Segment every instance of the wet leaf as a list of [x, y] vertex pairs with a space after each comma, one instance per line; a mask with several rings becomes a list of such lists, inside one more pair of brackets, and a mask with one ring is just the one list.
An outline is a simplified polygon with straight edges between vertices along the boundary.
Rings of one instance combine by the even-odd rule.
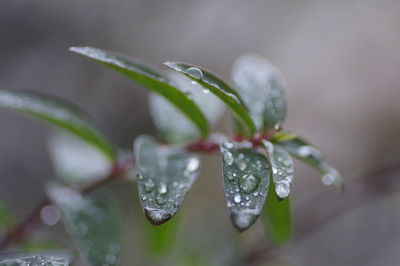
[[[278, 199], [274, 192], [275, 188], [273, 181], [271, 183], [265, 206], [264, 205], [263, 218], [264, 224], [266, 229], [267, 237], [271, 238], [272, 241], [279, 244], [283, 244], [289, 240], [291, 233], [291, 223], [292, 225], [291, 217], [290, 198], [288, 197], [283, 200]], [[270, 180], [272, 181], [272, 176]]]
[[208, 134], [208, 124], [207, 120], [199, 108], [190, 98], [190, 97], [170, 83], [169, 79], [155, 69], [149, 67], [135, 59], [131, 58], [128, 56], [109, 51], [88, 47], [71, 47], [70, 51], [83, 55], [103, 64], [117, 71], [165, 98], [168, 101], [183, 113], [198, 129], [202, 137], [206, 137]]
[[68, 266], [70, 261], [66, 258], [51, 256], [46, 256], [36, 255], [34, 256], [28, 256], [17, 258], [4, 259], [0, 259], [0, 265], [5, 266]]
[[101, 265], [118, 265], [120, 259], [121, 241], [121, 224], [118, 206], [114, 199], [98, 192], [83, 196], [77, 192], [69, 188], [55, 184], [50, 184], [47, 189], [47, 193], [52, 202], [58, 207], [61, 212], [64, 225], [79, 245], [86, 257], [89, 263], [94, 266]]
[[[162, 97], [154, 93], [151, 93], [149, 99], [149, 104], [151, 113], [156, 126], [160, 130], [163, 139], [170, 143], [184, 143], [198, 139], [200, 135], [196, 127], [187, 119], [185, 115], [177, 109]], [[224, 105], [219, 99], [212, 94], [203, 94], [199, 84], [193, 84], [189, 78], [175, 72], [169, 72], [168, 76], [178, 89], [187, 94], [198, 106], [206, 117], [210, 125], [214, 125], [221, 116], [224, 110]]]
[[146, 216], [151, 223], [158, 225], [167, 221], [175, 215], [181, 205], [186, 194], [199, 174], [200, 162], [198, 157], [183, 150], [179, 147], [166, 146], [158, 144], [152, 137], [146, 136], [140, 136], [135, 140], [134, 151], [138, 174], [137, 183], [141, 204]]
[[206, 93], [212, 92], [214, 94], [224, 102], [233, 112], [236, 117], [250, 136], [254, 134], [256, 129], [253, 121], [249, 115], [247, 108], [236, 91], [229, 86], [228, 84], [218, 77], [210, 72], [206, 70], [196, 66], [183, 63], [175, 62], [165, 62], [164, 64], [174, 70], [180, 73], [185, 75], [190, 78], [204, 87], [203, 92]]
[[281, 73], [273, 65], [263, 58], [259, 56], [250, 54], [239, 57], [235, 63], [232, 70], [232, 77], [236, 89], [249, 109], [250, 114], [254, 121], [258, 130], [262, 130], [267, 131], [271, 129], [279, 129], [286, 116], [287, 104], [285, 89], [285, 82]]
[[53, 166], [57, 177], [67, 184], [77, 184], [84, 185], [92, 183], [101, 179], [108, 175], [110, 173], [112, 166], [112, 162], [110, 162], [106, 156], [97, 149], [72, 135], [61, 132], [53, 133], [48, 140], [48, 149]]
[[263, 144], [265, 148], [268, 160], [271, 166], [270, 173], [272, 176], [272, 180], [274, 184], [275, 190], [276, 195], [281, 199], [285, 199], [289, 196], [291, 184], [293, 180], [294, 167], [292, 158], [288, 152], [282, 148], [276, 145], [274, 145], [270, 142], [266, 140], [263, 140]]
[[64, 101], [48, 96], [46, 96], [31, 92], [26, 92], [15, 90], [8, 90], [0, 89], [0, 107], [18, 111], [32, 116], [56, 126], [73, 134], [97, 148], [106, 155], [109, 159], [114, 160], [116, 156], [115, 150], [108, 140], [87, 116], [76, 107]]
[[280, 146], [286, 150], [294, 156], [300, 159], [309, 165], [323, 174], [322, 178], [322, 182], [327, 185], [335, 184], [338, 187], [343, 190], [343, 178], [341, 174], [335, 169], [328, 164], [323, 157], [319, 149], [309, 143], [295, 134], [284, 132], [280, 132], [275, 135], [270, 141]]
[[232, 222], [238, 230], [243, 231], [249, 228], [257, 219], [261, 212], [267, 195], [269, 184], [269, 163], [263, 154], [252, 148], [250, 143], [234, 143], [226, 141], [221, 147], [222, 162], [223, 170], [225, 195]]

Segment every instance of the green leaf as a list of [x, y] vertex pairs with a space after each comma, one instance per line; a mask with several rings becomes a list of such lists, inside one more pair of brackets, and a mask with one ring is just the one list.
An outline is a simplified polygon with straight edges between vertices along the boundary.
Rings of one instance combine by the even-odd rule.
[[11, 90], [0, 89], [0, 107], [18, 111], [32, 116], [56, 126], [73, 134], [94, 146], [104, 153], [109, 159], [114, 160], [116, 156], [115, 150], [108, 140], [86, 115], [76, 107], [66, 102], [49, 96], [41, 95], [36, 93]]
[[[177, 109], [162, 97], [154, 93], [151, 93], [149, 99], [149, 105], [152, 116], [156, 126], [159, 130], [162, 136], [162, 139], [170, 143], [178, 144], [196, 140], [200, 137], [198, 130], [187, 118], [184, 114]], [[190, 96], [190, 98], [194, 101], [204, 114], [211, 125], [214, 125], [221, 116], [224, 110], [224, 104], [216, 97], [212, 94], [205, 94], [199, 89], [200, 85], [198, 84], [193, 84], [190, 79], [178, 73], [170, 71], [168, 76], [178, 89]]]
[[317, 148], [298, 136], [294, 134], [286, 132], [280, 132], [272, 137], [271, 142], [276, 144], [280, 146], [286, 150], [294, 156], [298, 158], [306, 163], [323, 174], [322, 178], [322, 182], [327, 185], [334, 184], [343, 190], [343, 178], [341, 174], [335, 169], [328, 164], [323, 157], [319, 149]]
[[254, 121], [258, 130], [262, 130], [267, 131], [271, 129], [279, 129], [286, 116], [287, 107], [287, 103], [285, 91], [285, 82], [281, 73], [273, 65], [263, 58], [259, 56], [249, 54], [251, 55], [244, 55], [238, 58], [232, 70], [232, 77], [236, 89], [249, 109], [250, 114]]
[[138, 176], [137, 180], [140, 199], [145, 215], [151, 223], [158, 225], [167, 221], [175, 215], [181, 205], [186, 194], [199, 174], [199, 170], [200, 162], [198, 157], [185, 151], [178, 147], [166, 146], [157, 143], [152, 137], [146, 136], [140, 136], [135, 140], [134, 149], [134, 153], [138, 172]]
[[0, 200], [0, 231], [7, 231], [11, 229], [15, 224], [15, 217], [13, 212], [10, 206], [5, 202]]
[[199, 67], [183, 63], [175, 62], [165, 62], [164, 64], [174, 70], [180, 73], [185, 75], [201, 85], [205, 88], [203, 92], [207, 93], [210, 91], [223, 101], [233, 112], [236, 117], [240, 122], [250, 136], [254, 134], [256, 129], [253, 121], [249, 115], [247, 108], [236, 91], [233, 89], [224, 81], [210, 72], [206, 70]]
[[276, 195], [281, 199], [284, 199], [288, 197], [290, 192], [290, 187], [293, 180], [294, 167], [292, 158], [287, 151], [280, 147], [276, 145], [275, 146], [270, 142], [266, 140], [263, 140], [263, 144], [266, 150], [267, 157], [271, 167], [271, 173]]
[[101, 265], [118, 265], [120, 259], [121, 241], [121, 227], [120, 214], [117, 203], [109, 196], [99, 193], [99, 191], [84, 196], [69, 188], [55, 184], [51, 184], [47, 190], [50, 200], [57, 206], [61, 212], [64, 225], [77, 242], [85, 255], [89, 263], [94, 266]]
[[88, 185], [100, 180], [109, 174], [113, 165], [104, 154], [97, 149], [73, 135], [62, 132], [53, 133], [48, 140], [48, 149], [51, 161], [57, 177], [67, 184], [72, 185], [70, 184]]
[[53, 256], [36, 255], [34, 256], [28, 256], [17, 258], [4, 259], [0, 259], [0, 265], [5, 266], [27, 266], [25, 265], [34, 266], [68, 266], [70, 261], [66, 258], [59, 257]]
[[208, 134], [208, 124], [207, 120], [201, 111], [197, 106], [190, 98], [190, 97], [170, 83], [169, 79], [154, 69], [146, 66], [137, 60], [117, 53], [90, 47], [71, 47], [70, 51], [83, 55], [103, 64], [117, 71], [149, 89], [154, 92], [162, 96], [183, 113], [196, 125], [202, 137], [206, 138]]
[[238, 144], [227, 141], [221, 146], [222, 164], [223, 168], [224, 186], [228, 208], [234, 225], [238, 230], [243, 231], [249, 228], [257, 219], [261, 212], [267, 195], [269, 184], [269, 164], [265, 156], [252, 147], [250, 143], [243, 142]]
[[278, 199], [274, 192], [275, 188], [271, 178], [271, 183], [263, 213], [263, 219], [267, 234], [271, 239], [274, 242], [278, 244], [283, 244], [289, 240], [291, 233], [291, 217], [290, 198], [288, 197], [283, 200]]

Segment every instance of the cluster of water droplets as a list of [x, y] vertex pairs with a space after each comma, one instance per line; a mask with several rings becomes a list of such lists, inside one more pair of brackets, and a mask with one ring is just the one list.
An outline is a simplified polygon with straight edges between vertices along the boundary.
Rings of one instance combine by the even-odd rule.
[[141, 160], [141, 153], [137, 154], [139, 159], [137, 179], [138, 181], [140, 198], [146, 215], [153, 224], [161, 224], [173, 216], [180, 206], [185, 195], [198, 175], [200, 165], [200, 161], [198, 157], [172, 148], [163, 147], [159, 144], [151, 148], [154, 152], [154, 159]]
[[53, 256], [31, 256], [27, 257], [11, 259], [5, 259], [7, 260], [0, 261], [0, 265], [5, 266], [16, 266], [14, 265], [23, 266], [65, 266], [69, 265], [69, 263], [67, 259]]
[[247, 229], [257, 218], [263, 206], [268, 188], [268, 163], [264, 156], [253, 150], [251, 144], [244, 142], [237, 142], [225, 141], [221, 147], [221, 153], [223, 161], [223, 170], [225, 179], [224, 184], [227, 202], [227, 207], [230, 209], [232, 221], [239, 230]]

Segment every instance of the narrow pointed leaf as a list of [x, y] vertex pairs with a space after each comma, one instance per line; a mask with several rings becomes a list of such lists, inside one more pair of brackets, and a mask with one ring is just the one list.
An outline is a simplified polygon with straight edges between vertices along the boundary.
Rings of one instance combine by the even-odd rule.
[[243, 55], [236, 60], [232, 72], [232, 78], [236, 89], [249, 109], [249, 111], [256, 125], [258, 130], [262, 130], [267, 131], [271, 129], [278, 129], [286, 117], [287, 103], [285, 91], [285, 82], [281, 73], [270, 63], [262, 57], [255, 55]]
[[269, 238], [274, 242], [278, 244], [283, 244], [289, 240], [291, 233], [291, 227], [292, 223], [291, 218], [290, 197], [288, 197], [283, 200], [278, 199], [274, 192], [275, 187], [272, 181], [264, 208], [263, 215], [263, 219], [268, 238]]
[[249, 115], [247, 108], [236, 91], [230, 87], [227, 83], [207, 70], [200, 68], [196, 66], [183, 63], [175, 62], [165, 62], [164, 64], [174, 70], [185, 75], [193, 80], [197, 82], [205, 88], [205, 93], [210, 91], [213, 93], [225, 103], [233, 112], [237, 119], [238, 119], [249, 135], [253, 135], [256, 129], [253, 121]]
[[106, 155], [109, 159], [114, 160], [116, 156], [115, 150], [108, 140], [87, 116], [76, 107], [66, 102], [49, 96], [41, 95], [36, 93], [13, 90], [8, 90], [0, 89], [0, 107], [13, 110], [27, 114], [67, 131], [73, 134], [97, 148]]
[[145, 215], [151, 223], [158, 225], [167, 221], [175, 215], [181, 205], [186, 194], [199, 174], [199, 170], [200, 162], [198, 157], [185, 151], [178, 147], [164, 146], [156, 142], [152, 137], [146, 136], [140, 136], [135, 141], [134, 147], [135, 161], [137, 166], [138, 174], [137, 182], [140, 199]]
[[341, 174], [327, 163], [321, 153], [320, 150], [295, 134], [284, 132], [280, 132], [275, 135], [271, 140], [271, 142], [280, 146], [296, 157], [300, 159], [309, 165], [323, 174], [322, 178], [322, 182], [327, 185], [334, 184], [343, 190], [343, 178]]
[[30, 266], [68, 266], [70, 261], [66, 258], [59, 257], [53, 256], [37, 255], [35, 256], [28, 256], [16, 258], [4, 259], [0, 259], [0, 265], [5, 266], [25, 266], [29, 265]]
[[289, 196], [291, 184], [293, 180], [294, 167], [292, 158], [288, 152], [282, 148], [276, 145], [275, 146], [270, 142], [266, 140], [263, 140], [263, 144], [266, 150], [267, 157], [269, 161], [271, 167], [270, 172], [272, 176], [272, 180], [275, 188], [275, 192], [279, 199], [284, 199]]
[[92, 193], [84, 196], [69, 188], [56, 184], [52, 184], [47, 188], [47, 193], [52, 202], [58, 207], [61, 212], [64, 225], [79, 245], [87, 259], [90, 265], [96, 266], [99, 265], [118, 265], [120, 259], [121, 241], [121, 214], [119, 213], [117, 203], [113, 201], [113, 198], [103, 194]]
[[[162, 139], [170, 143], [178, 144], [199, 139], [200, 135], [195, 125], [188, 120], [186, 116], [162, 97], [152, 92], [149, 96], [149, 105], [152, 117], [156, 126], [160, 131]], [[198, 106], [206, 117], [211, 126], [215, 124], [221, 116], [224, 110], [224, 104], [216, 97], [212, 94], [203, 94], [199, 84], [193, 84], [190, 79], [176, 72], [170, 71], [168, 76], [178, 89], [190, 96], [190, 97]]]
[[165, 98], [167, 100], [184, 114], [195, 125], [196, 125], [202, 137], [206, 137], [208, 134], [208, 124], [207, 120], [201, 111], [197, 106], [190, 98], [190, 97], [170, 83], [169, 79], [155, 69], [149, 67], [135, 59], [114, 52], [88, 47], [71, 47], [70, 51], [83, 55], [103, 64], [112, 69], [117, 71]]
[[269, 165], [267, 160], [263, 154], [259, 152], [254, 148], [243, 143], [239, 143], [225, 142], [221, 147], [222, 163], [225, 193], [227, 204], [233, 224], [240, 231], [244, 231], [254, 224], [261, 212], [267, 195], [269, 184]]

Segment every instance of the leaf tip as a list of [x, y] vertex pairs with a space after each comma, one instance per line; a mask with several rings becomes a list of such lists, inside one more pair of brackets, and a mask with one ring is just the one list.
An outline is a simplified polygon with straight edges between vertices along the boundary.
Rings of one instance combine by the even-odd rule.
[[176, 71], [180, 72], [183, 70], [179, 67], [178, 63], [174, 61], [168, 61], [170, 60], [166, 61], [163, 64], [168, 67]]
[[153, 208], [145, 208], [144, 211], [147, 218], [153, 225], [160, 225], [171, 219], [173, 215], [172, 214], [159, 209]]
[[256, 221], [258, 217], [259, 216], [255, 214], [250, 212], [240, 211], [242, 212], [236, 212], [231, 214], [231, 218], [232, 222], [236, 229], [242, 232], [246, 230], [252, 226]]

